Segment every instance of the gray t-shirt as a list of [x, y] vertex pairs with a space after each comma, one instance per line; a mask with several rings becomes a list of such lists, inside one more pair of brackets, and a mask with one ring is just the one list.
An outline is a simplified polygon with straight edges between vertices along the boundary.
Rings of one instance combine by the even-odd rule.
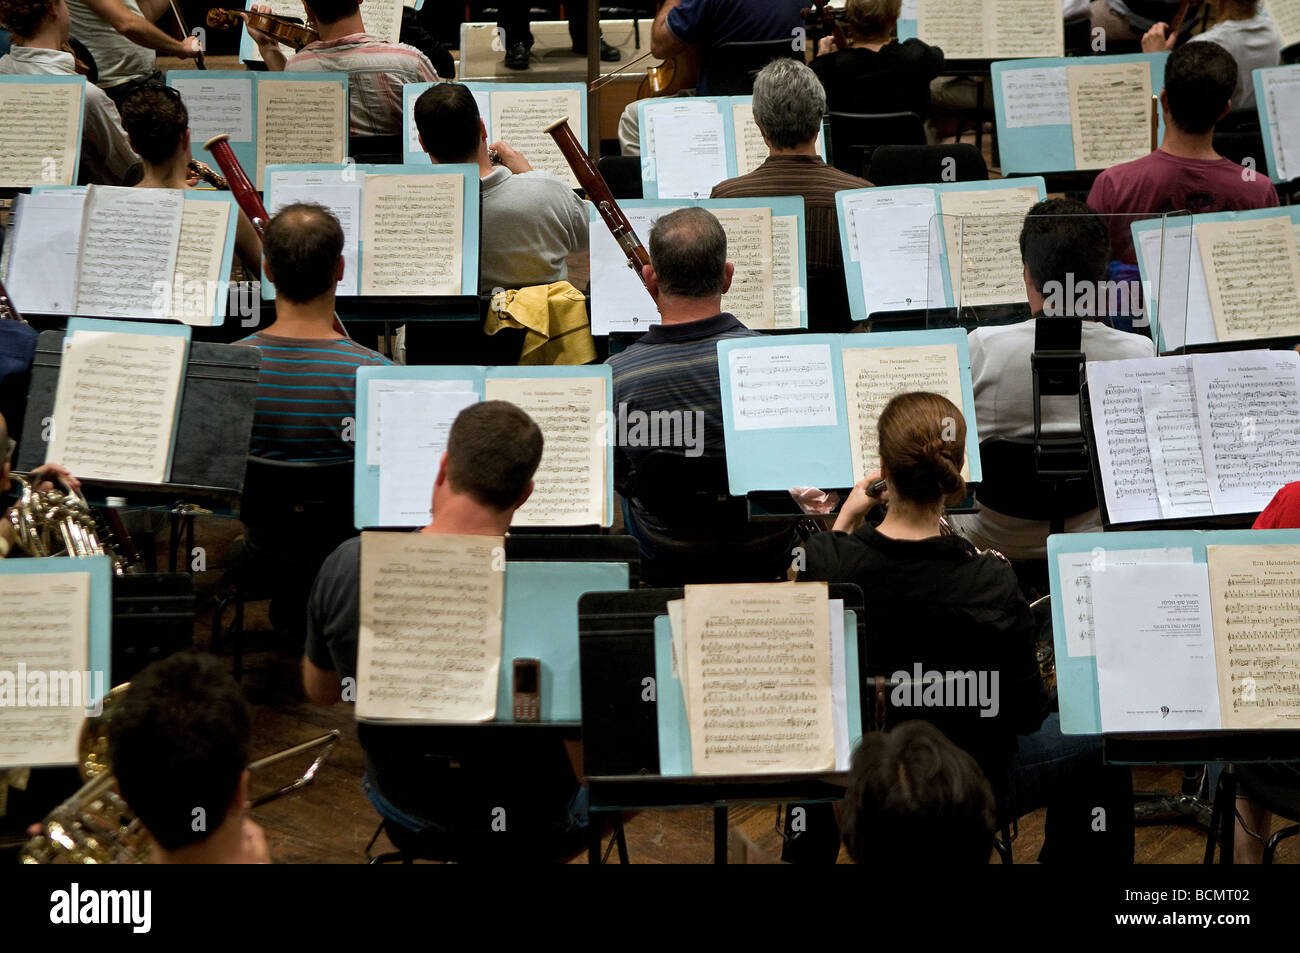
[[[136, 79], [144, 79], [155, 70], [155, 52], [133, 42], [114, 29], [111, 23], [94, 10], [85, 0], [67, 0], [70, 17], [70, 35], [85, 45], [95, 60], [98, 72], [98, 85], [106, 89]], [[131, 13], [142, 15], [136, 0], [120, 0]]]
[[309, 597], [305, 654], [314, 665], [323, 670], [335, 672], [340, 679], [356, 677], [359, 618], [360, 537], [354, 537], [341, 544], [323, 563]]
[[1238, 77], [1231, 104], [1232, 112], [1255, 109], [1256, 102], [1252, 74], [1255, 69], [1280, 65], [1281, 43], [1279, 33], [1270, 17], [1260, 14], [1248, 19], [1223, 21], [1191, 39], [1194, 41], [1211, 41], [1219, 44], [1232, 55], [1238, 66]]
[[548, 172], [536, 170], [516, 175], [499, 166], [481, 180], [482, 211], [481, 222], [480, 294], [491, 294], [496, 289], [515, 289], [561, 281], [567, 277], [566, 257], [571, 253], [587, 249], [589, 237], [587, 203], [578, 198], [566, 182]]

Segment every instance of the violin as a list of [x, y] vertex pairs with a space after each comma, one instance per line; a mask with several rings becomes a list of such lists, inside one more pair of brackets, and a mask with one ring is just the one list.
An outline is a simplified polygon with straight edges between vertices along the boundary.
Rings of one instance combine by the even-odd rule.
[[811, 30], [819, 31], [821, 36], [832, 36], [837, 50], [849, 49], [848, 39], [841, 25], [841, 20], [846, 19], [846, 9], [828, 7], [829, 0], [811, 0], [815, 6], [804, 8], [801, 12], [807, 27]]
[[279, 42], [290, 47], [296, 52], [320, 38], [317, 31], [299, 19], [253, 11], [239, 11], [215, 8], [208, 11], [206, 18], [207, 25], [215, 29], [228, 29], [237, 27], [241, 20], [251, 29], [258, 30], [272, 36]]

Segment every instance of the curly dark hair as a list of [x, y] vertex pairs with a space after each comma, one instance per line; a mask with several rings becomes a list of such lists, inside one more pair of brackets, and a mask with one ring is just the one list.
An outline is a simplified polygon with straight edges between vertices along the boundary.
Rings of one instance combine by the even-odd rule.
[[0, 0], [0, 25], [19, 38], [29, 38], [36, 34], [45, 20], [53, 14], [55, 0]]
[[128, 135], [132, 148], [147, 162], [158, 166], [176, 154], [182, 137], [188, 126], [188, 112], [179, 93], [174, 89], [155, 83], [146, 83], [127, 95], [120, 108], [122, 124]]

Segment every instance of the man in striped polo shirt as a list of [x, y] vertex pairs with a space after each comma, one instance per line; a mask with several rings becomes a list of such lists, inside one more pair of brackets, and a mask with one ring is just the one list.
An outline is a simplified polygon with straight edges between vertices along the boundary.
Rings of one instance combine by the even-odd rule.
[[[435, 82], [440, 79], [429, 59], [419, 50], [408, 44], [384, 42], [365, 33], [358, 0], [313, 0], [304, 3], [309, 21], [313, 21], [320, 38], [286, 60], [277, 41], [264, 32], [249, 29], [269, 69], [291, 71], [340, 71], [348, 73], [349, 110], [350, 136], [398, 135], [402, 130], [402, 88], [406, 83]], [[254, 9], [270, 13], [269, 7], [258, 5]]]
[[[644, 502], [643, 495], [663, 500], [663, 488], [650, 486], [643, 469], [649, 455], [666, 449], [688, 458], [721, 457], [724, 447], [717, 343], [725, 339], [758, 335], [722, 309], [721, 298], [730, 286], [735, 268], [727, 259], [726, 235], [716, 217], [704, 208], [690, 207], [671, 212], [658, 220], [649, 234], [650, 265], [643, 270], [647, 285], [663, 320], [623, 351], [610, 357], [617, 422], [614, 478], [624, 498], [625, 527], [640, 545], [645, 579], [663, 585], [704, 582], [767, 581], [783, 574], [789, 565], [794, 524], [783, 522], [750, 523], [742, 506], [724, 503], [703, 519]], [[712, 488], [684, 485], [683, 492]], [[726, 495], [724, 478], [715, 489]]]

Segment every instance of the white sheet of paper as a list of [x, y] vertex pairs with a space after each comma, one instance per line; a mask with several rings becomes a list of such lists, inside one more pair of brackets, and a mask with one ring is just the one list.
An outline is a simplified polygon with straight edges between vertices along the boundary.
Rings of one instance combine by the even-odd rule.
[[844, 600], [828, 600], [830, 623], [831, 659], [831, 692], [835, 753], [835, 765], [837, 770], [849, 770], [851, 753], [848, 732]]
[[1212, 507], [1204, 466], [1203, 448], [1197, 417], [1196, 403], [1190, 378], [1144, 385], [1142, 389], [1142, 407], [1155, 482], [1162, 518], [1178, 518], [1211, 515]]
[[1207, 566], [1203, 564], [1182, 565], [1142, 565], [1093, 575], [1098, 688], [1103, 732], [1138, 731], [1213, 730], [1221, 726]]
[[1274, 171], [1276, 177], [1285, 181], [1300, 176], [1300, 64], [1263, 72], [1262, 81], [1269, 134], [1271, 139], [1277, 167]]
[[1069, 125], [1071, 120], [1067, 66], [1024, 69], [1008, 69], [1001, 73], [1001, 91], [1005, 125], [1009, 128], [1019, 128], [1050, 125]]
[[935, 193], [931, 188], [909, 188], [889, 189], [875, 188], [844, 196], [843, 211], [849, 242], [850, 261], [862, 260], [858, 246], [858, 226], [856, 221], [860, 213], [870, 217], [872, 211], [879, 208], [910, 205], [927, 207], [932, 218], [935, 213], [937, 205]]
[[740, 348], [730, 351], [728, 357], [734, 427], [742, 431], [804, 427], [835, 426], [838, 421], [832, 357], [828, 344]]
[[1095, 656], [1093, 593], [1093, 574], [1117, 567], [1145, 564], [1175, 564], [1190, 563], [1194, 560], [1191, 548], [1163, 548], [1136, 550], [1106, 550], [1097, 547], [1090, 553], [1062, 553], [1058, 555], [1058, 567], [1060, 579], [1060, 592], [1053, 597], [1061, 600], [1068, 656], [1073, 658]]
[[170, 291], [175, 269], [183, 212], [184, 194], [183, 190], [126, 188], [91, 185], [88, 190], [83, 217], [77, 275], [76, 314], [99, 317], [162, 317], [156, 306], [160, 288]]
[[6, 250], [9, 254], [5, 284], [15, 306], [22, 313], [72, 314], [75, 305], [77, 260], [85, 198], [85, 193], [52, 193], [18, 194], [15, 199], [14, 221]]
[[728, 177], [724, 117], [719, 113], [677, 116], [670, 122], [660, 122], [657, 127], [657, 150], [654, 155], [658, 193], [660, 198], [700, 198], [708, 196], [714, 186]]
[[173, 79], [170, 85], [180, 93], [189, 114], [189, 129], [193, 146], [197, 147], [219, 134], [228, 134], [232, 140], [246, 142], [253, 140], [253, 80], [250, 76], [246, 78], [189, 78]]
[[344, 233], [344, 274], [335, 289], [338, 295], [356, 295], [359, 291], [359, 243], [362, 191], [360, 186], [355, 184], [314, 184], [280, 181], [281, 172], [274, 175], [273, 204], [267, 211], [273, 215], [286, 206], [300, 202], [317, 203], [330, 209], [338, 217]]
[[[660, 322], [658, 309], [642, 282], [627, 264], [627, 257], [601, 219], [590, 222], [591, 316], [592, 334], [600, 335], [616, 332], [643, 331]], [[651, 226], [662, 216], [673, 210], [672, 206], [625, 210], [628, 220], [643, 244], [648, 242]]]
[[657, 145], [656, 130], [661, 122], [668, 126], [684, 116], [719, 115], [716, 103], [703, 99], [689, 96], [658, 99], [645, 105], [645, 128], [641, 130], [642, 156], [654, 157], [657, 153]]
[[378, 421], [385, 438], [380, 454], [379, 493], [379, 524], [388, 527], [414, 527], [426, 525], [431, 518], [433, 485], [452, 423], [461, 410], [480, 401], [475, 392], [436, 392], [401, 390], [381, 393], [378, 398]]
[[1148, 300], [1154, 304], [1156, 328], [1163, 339], [1162, 352], [1170, 351], [1188, 344], [1214, 342], [1216, 338], [1207, 285], [1190, 224], [1169, 224], [1162, 229], [1150, 229], [1142, 232], [1137, 247], [1147, 277], [1144, 292]]
[[364, 444], [366, 464], [370, 466], [380, 466], [382, 458], [382, 423], [379, 410], [379, 402], [382, 395], [397, 392], [434, 393], [449, 394], [475, 392], [474, 383], [468, 379], [458, 380], [437, 380], [373, 379], [368, 382], [366, 396], [368, 429], [362, 438]]
[[[915, 310], [931, 307], [930, 286], [932, 276], [940, 275], [937, 256], [932, 256], [931, 229], [935, 208], [931, 205], [896, 205], [857, 210], [853, 218], [857, 229], [856, 246], [863, 261], [869, 263], [860, 270], [867, 315], [880, 311]], [[940, 307], [943, 303], [941, 294], [935, 305]]]

